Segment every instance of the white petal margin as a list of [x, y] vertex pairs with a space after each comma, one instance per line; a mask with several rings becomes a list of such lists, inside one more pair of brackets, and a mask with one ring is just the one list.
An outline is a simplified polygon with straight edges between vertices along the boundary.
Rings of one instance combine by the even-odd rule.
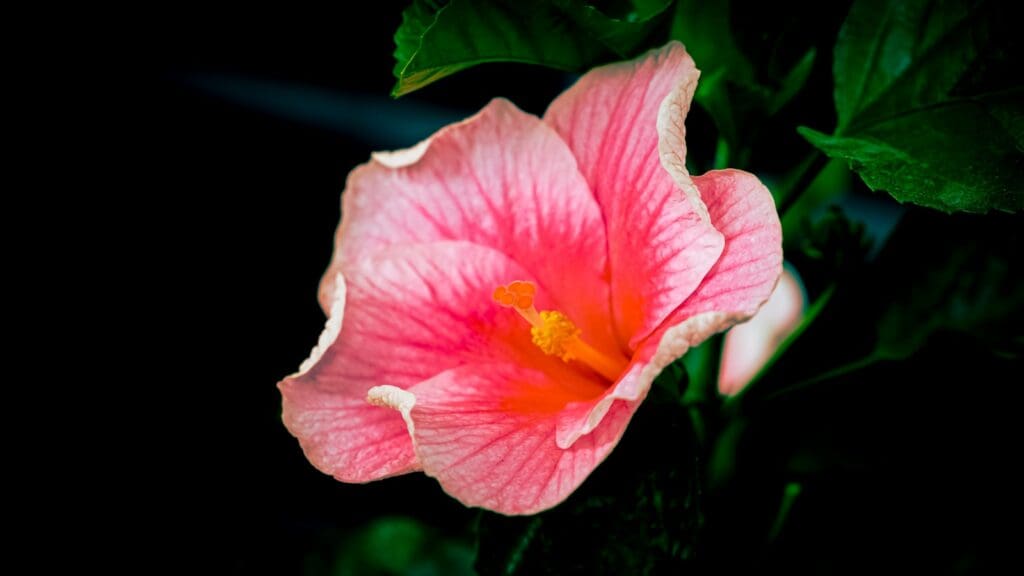
[[416, 451], [415, 425], [410, 413], [416, 405], [417, 398], [414, 393], [391, 385], [380, 385], [370, 388], [367, 393], [366, 401], [373, 406], [388, 408], [398, 411], [406, 425], [409, 437], [412, 443], [414, 452]]
[[310, 370], [320, 359], [337, 338], [342, 328], [347, 292], [346, 284], [343, 274], [339, 272], [335, 276], [332, 286], [333, 292], [330, 300], [331, 304], [327, 321], [317, 343], [312, 350], [309, 357], [301, 363], [298, 372], [291, 377], [301, 376]]
[[[684, 76], [679, 83], [665, 98], [659, 108], [656, 123], [658, 135], [658, 151], [662, 166], [690, 201], [695, 212], [706, 222], [710, 222], [710, 216], [698, 189], [692, 181], [686, 167], [685, 159], [686, 143], [686, 132], [685, 123], [700, 76], [700, 71], [691, 65], [692, 71]], [[692, 60], [688, 53], [685, 58]]]
[[653, 342], [649, 341], [636, 353], [639, 358], [650, 354], [649, 360], [635, 359], [628, 371], [605, 396], [595, 404], [583, 402], [568, 406], [559, 419], [556, 435], [556, 442], [559, 448], [568, 449], [581, 437], [590, 433], [598, 427], [615, 401], [640, 402], [645, 398], [655, 378], [671, 363], [682, 356], [691, 348], [698, 345], [711, 336], [749, 318], [747, 315], [718, 312], [706, 312], [692, 317], [664, 331], [652, 353]]
[[413, 165], [417, 163], [427, 151], [434, 137], [430, 137], [418, 143], [410, 148], [392, 151], [387, 151], [373, 152], [371, 155], [372, 159], [387, 167], [395, 169]]
[[410, 414], [416, 403], [416, 397], [413, 393], [391, 385], [382, 385], [373, 387], [368, 390], [366, 399], [369, 404], [380, 407], [386, 407], [399, 411], [407, 425], [409, 430], [410, 437], [413, 437], [414, 425]]

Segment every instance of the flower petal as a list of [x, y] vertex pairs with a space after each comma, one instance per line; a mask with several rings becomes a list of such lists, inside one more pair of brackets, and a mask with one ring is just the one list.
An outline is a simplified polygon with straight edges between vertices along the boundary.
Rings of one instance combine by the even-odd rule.
[[[605, 350], [616, 349], [612, 328], [608, 324], [607, 244], [600, 210], [578, 170], [575, 158], [555, 132], [534, 116], [524, 113], [504, 99], [495, 99], [473, 118], [444, 129], [412, 149], [396, 153], [381, 153], [351, 173], [343, 198], [343, 220], [337, 232], [335, 258], [321, 285], [321, 304], [328, 309], [335, 273], [346, 264], [383, 249], [444, 240], [461, 240], [492, 248], [516, 260], [545, 293], [581, 328], [592, 345]], [[520, 278], [504, 278], [502, 284]]]
[[[528, 324], [512, 311], [495, 305], [490, 298], [495, 285], [510, 278], [531, 279], [519, 265], [495, 250], [464, 242], [441, 242], [386, 250], [345, 266], [343, 279], [344, 297], [340, 298], [323, 337], [301, 373], [288, 377], [279, 385], [284, 399], [284, 422], [316, 467], [344, 481], [365, 481], [409, 471], [417, 466], [405, 426], [396, 412], [366, 403], [367, 393], [373, 386], [388, 385], [404, 389], [465, 363], [505, 361], [533, 367], [567, 379], [576, 373], [562, 361], [545, 355], [531, 342]], [[546, 294], [537, 294], [538, 304], [551, 304]]]
[[728, 169], [708, 172], [693, 179], [707, 207], [714, 226], [725, 235], [725, 247], [721, 257], [698, 288], [682, 307], [673, 314], [675, 318], [685, 319], [704, 312], [715, 311], [748, 318], [754, 315], [771, 294], [782, 270], [782, 229], [773, 198], [768, 190], [755, 175], [740, 170]]
[[282, 418], [289, 431], [297, 438], [308, 460], [318, 469], [344, 482], [364, 482], [420, 470], [404, 423], [393, 411], [368, 404], [364, 396], [359, 398], [354, 387], [341, 391], [329, 384], [299, 379], [286, 379], [278, 385], [284, 398]]
[[691, 296], [637, 350], [626, 373], [600, 398], [581, 403], [564, 412], [559, 427], [558, 444], [567, 447], [600, 425], [607, 412], [620, 402], [637, 402], [645, 397], [654, 379], [666, 366], [709, 337], [753, 316], [771, 294], [782, 270], [782, 237], [781, 226], [771, 194], [755, 176], [739, 170], [720, 170], [694, 178], [713, 223], [725, 236], [725, 247], [721, 257]]
[[804, 292], [794, 273], [787, 267], [766, 304], [748, 321], [734, 327], [726, 334], [722, 350], [718, 384], [719, 392], [724, 395], [733, 395], [741, 391], [771, 358], [783, 341], [799, 326], [806, 305]]
[[713, 223], [725, 235], [726, 241], [722, 256], [695, 291], [644, 344], [635, 357], [649, 363], [633, 379], [623, 378], [615, 388], [614, 395], [628, 399], [646, 389], [663, 368], [712, 335], [752, 317], [769, 298], [782, 271], [782, 234], [781, 225], [771, 194], [756, 176], [743, 171], [729, 169], [709, 172], [694, 178]]
[[685, 120], [699, 73], [681, 44], [674, 42], [659, 50], [651, 51], [636, 60], [599, 67], [583, 76], [575, 85], [554, 101], [544, 117], [569, 145], [604, 214], [608, 235], [613, 305], [620, 343], [632, 351], [692, 293], [722, 252], [723, 236], [712, 226], [700, 198], [685, 169]]
[[636, 405], [621, 404], [605, 418], [602, 426], [567, 450], [557, 447], [555, 438], [557, 418], [560, 410], [593, 384], [585, 380], [556, 379], [545, 373], [514, 364], [461, 366], [411, 389], [415, 397], [415, 405], [408, 413], [410, 430], [425, 473], [438, 479], [445, 491], [468, 506], [478, 506], [506, 514], [532, 514], [557, 505], [572, 493], [617, 444]]

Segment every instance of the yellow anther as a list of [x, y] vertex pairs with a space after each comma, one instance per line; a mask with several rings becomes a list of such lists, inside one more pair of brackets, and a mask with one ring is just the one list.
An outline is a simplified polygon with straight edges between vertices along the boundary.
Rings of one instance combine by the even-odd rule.
[[570, 350], [569, 342], [578, 338], [581, 332], [564, 314], [556, 311], [544, 311], [539, 313], [542, 323], [531, 328], [532, 342], [547, 354], [556, 356], [567, 362], [574, 358]]

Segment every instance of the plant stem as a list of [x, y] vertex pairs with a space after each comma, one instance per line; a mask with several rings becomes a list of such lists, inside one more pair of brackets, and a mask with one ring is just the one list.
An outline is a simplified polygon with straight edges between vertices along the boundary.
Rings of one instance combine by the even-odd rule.
[[707, 448], [708, 429], [714, 413], [718, 408], [717, 381], [722, 348], [724, 338], [717, 334], [689, 352], [683, 359], [689, 379], [687, 387], [680, 399], [681, 404], [687, 408], [697, 440], [702, 450]]
[[798, 482], [788, 482], [783, 491], [783, 496], [780, 507], [769, 533], [768, 540], [773, 541], [778, 538], [787, 519], [794, 503], [802, 491], [802, 485]]
[[729, 167], [730, 155], [730, 146], [726, 139], [720, 136], [717, 141], [713, 169], [723, 169]]
[[777, 196], [778, 212], [784, 215], [796, 202], [817, 178], [828, 162], [828, 158], [816, 149], [810, 152], [784, 181]]
[[822, 382], [867, 368], [873, 365], [884, 358], [880, 355], [873, 353], [865, 357], [804, 380], [798, 383], [781, 389], [771, 393], [764, 399], [768, 400], [775, 399], [807, 388]]

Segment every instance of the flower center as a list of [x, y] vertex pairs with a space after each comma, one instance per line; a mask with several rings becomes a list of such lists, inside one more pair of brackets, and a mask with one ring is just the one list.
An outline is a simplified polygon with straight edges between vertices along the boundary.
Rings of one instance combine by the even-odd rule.
[[536, 286], [529, 281], [515, 281], [506, 286], [498, 286], [493, 293], [494, 301], [504, 307], [511, 307], [530, 323], [532, 340], [545, 354], [559, 357], [565, 362], [575, 361], [583, 364], [601, 375], [614, 383], [624, 372], [629, 363], [625, 358], [609, 356], [595, 349], [581, 339], [581, 330], [563, 313], [551, 310], [538, 312], [534, 305]]

